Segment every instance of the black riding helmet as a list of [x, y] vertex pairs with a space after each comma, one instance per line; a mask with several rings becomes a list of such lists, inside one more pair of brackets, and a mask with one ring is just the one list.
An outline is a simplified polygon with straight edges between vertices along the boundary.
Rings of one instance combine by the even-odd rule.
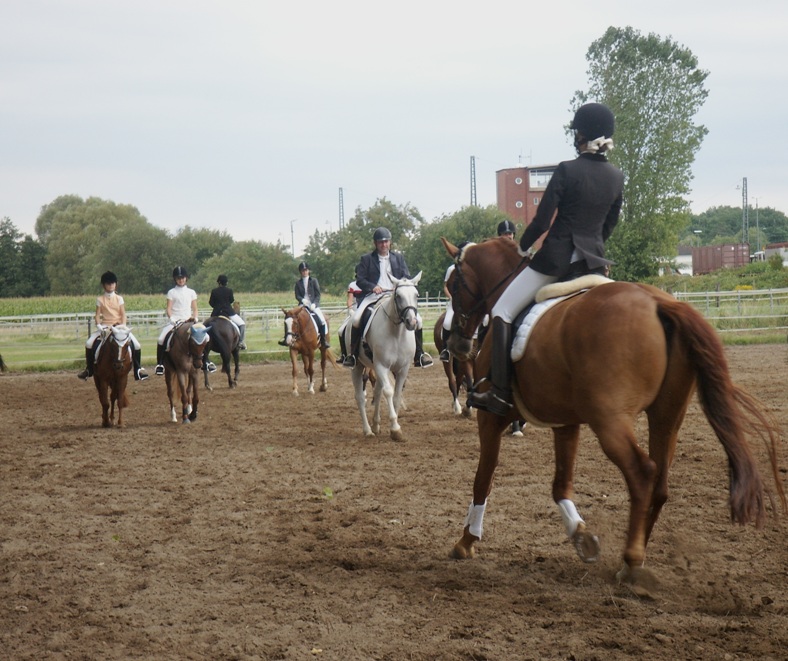
[[391, 241], [392, 237], [390, 230], [384, 227], [380, 227], [375, 230], [373, 237], [373, 241], [377, 242], [386, 240]]
[[303, 261], [299, 263], [298, 268], [299, 271], [310, 270], [310, 267], [308, 263], [304, 261]]
[[497, 235], [501, 236], [504, 234], [510, 233], [514, 235], [516, 233], [516, 229], [514, 223], [509, 220], [505, 220], [500, 222], [497, 228]]
[[181, 266], [176, 266], [173, 271], [172, 274], [173, 279], [176, 279], [182, 277], [188, 278], [189, 276], [188, 272], [185, 267]]
[[603, 104], [599, 103], [588, 103], [581, 106], [576, 112], [570, 125], [570, 129], [577, 131], [585, 138], [590, 141], [601, 137], [610, 138], [613, 136], [615, 127], [615, 119], [611, 110]]
[[117, 276], [111, 271], [106, 271], [108, 272], [103, 273], [101, 277], [101, 285], [108, 284], [113, 284], [111, 283], [117, 284], [118, 280]]

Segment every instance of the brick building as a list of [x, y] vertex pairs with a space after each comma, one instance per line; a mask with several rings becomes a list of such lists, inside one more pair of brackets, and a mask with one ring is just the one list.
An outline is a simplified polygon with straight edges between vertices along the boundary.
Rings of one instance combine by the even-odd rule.
[[558, 164], [526, 167], [522, 165], [497, 171], [496, 176], [497, 207], [511, 217], [514, 221], [518, 228], [517, 237], [521, 236], [524, 229], [533, 219], [546, 187]]

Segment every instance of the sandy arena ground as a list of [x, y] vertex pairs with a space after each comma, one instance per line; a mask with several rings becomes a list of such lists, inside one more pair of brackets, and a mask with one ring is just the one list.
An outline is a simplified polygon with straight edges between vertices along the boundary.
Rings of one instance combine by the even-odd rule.
[[[411, 372], [402, 419], [406, 442], [363, 438], [348, 372], [329, 369], [329, 392], [292, 397], [289, 364], [242, 367], [240, 386], [232, 391], [214, 374], [214, 393], [204, 392], [197, 422], [190, 425], [170, 424], [163, 378], [132, 385], [125, 429], [102, 429], [96, 388], [68, 373], [2, 375], [0, 383], [0, 655], [4, 659], [308, 659], [453, 660], [788, 659], [788, 542], [786, 522], [770, 520], [762, 531], [729, 524], [725, 454], [695, 403], [684, 424], [671, 477], [671, 496], [649, 546], [647, 566], [660, 581], [656, 599], [642, 601], [615, 583], [629, 504], [621, 476], [586, 430], [575, 476], [578, 508], [602, 541], [603, 555], [598, 564], [584, 565], [571, 549], [550, 493], [553, 466], [551, 432], [527, 428], [524, 438], [506, 438], [477, 558], [459, 563], [447, 557], [461, 532], [479, 452], [474, 421], [453, 416], [441, 366]], [[756, 395], [787, 430], [788, 356], [785, 345], [728, 349], [734, 379]]]

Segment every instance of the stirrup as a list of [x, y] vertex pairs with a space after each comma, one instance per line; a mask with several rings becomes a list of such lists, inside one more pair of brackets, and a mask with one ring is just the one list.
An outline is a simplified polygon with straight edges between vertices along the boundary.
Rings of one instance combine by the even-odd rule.
[[451, 355], [448, 349], [444, 348], [441, 352], [439, 356], [440, 361], [447, 363], [451, 362]]
[[430, 355], [426, 353], [422, 353], [418, 359], [414, 360], [414, 366], [418, 367], [425, 368], [429, 367], [433, 365], [433, 361]]
[[342, 363], [344, 367], [354, 369], [357, 363], [356, 357], [353, 355], [349, 355], [344, 359], [343, 363]]
[[141, 381], [148, 380], [149, 376], [143, 368], [141, 368], [136, 371], [136, 380]]
[[508, 415], [513, 406], [511, 399], [511, 393], [509, 400], [503, 398], [494, 392], [494, 388], [483, 393], [479, 393], [475, 391], [471, 392], [467, 400], [467, 406], [477, 408], [502, 417]]
[[165, 367], [161, 364], [157, 364], [155, 368], [155, 375], [159, 376], [164, 375], [165, 371]]
[[206, 369], [209, 373], [213, 373], [217, 370], [216, 366], [213, 362], [209, 361], [208, 360], [205, 364]]
[[87, 381], [91, 376], [90, 372], [86, 369], [85, 369], [76, 376], [83, 381]]
[[246, 344], [242, 342], [238, 346], [239, 350], [247, 350], [247, 348]]

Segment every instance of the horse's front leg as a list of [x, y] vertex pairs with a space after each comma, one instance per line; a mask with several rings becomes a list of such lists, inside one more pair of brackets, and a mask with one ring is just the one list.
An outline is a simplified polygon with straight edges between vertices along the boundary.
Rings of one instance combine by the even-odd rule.
[[237, 386], [238, 379], [240, 370], [239, 365], [239, 350], [237, 347], [233, 352], [234, 370], [234, 374], [233, 379], [230, 386], [232, 388]]
[[404, 436], [398, 421], [398, 417], [402, 402], [402, 398], [404, 386], [407, 379], [408, 370], [407, 367], [396, 374], [394, 386], [392, 390], [392, 396], [389, 402], [390, 408], [390, 418], [391, 422], [390, 431], [390, 436], [393, 441], [404, 441]]
[[576, 457], [579, 440], [579, 426], [575, 425], [553, 428], [554, 440], [555, 470], [552, 491], [552, 495], [562, 517], [568, 536], [580, 558], [585, 562], [595, 562], [598, 558], [601, 550], [598, 537], [588, 530], [585, 522], [579, 514], [573, 501], [573, 477]]
[[109, 414], [110, 405], [109, 402], [108, 387], [105, 385], [99, 385], [97, 380], [96, 382], [100, 401], [102, 408], [102, 427], [107, 428], [111, 427], [112, 423]]
[[366, 408], [365, 381], [365, 368], [359, 361], [351, 372], [351, 377], [354, 388], [354, 392], [362, 423], [362, 430], [365, 437], [371, 437], [375, 435], [370, 427], [367, 415]]
[[327, 360], [326, 355], [327, 350], [321, 347], [321, 360], [320, 364], [321, 366], [321, 381], [320, 392], [326, 392], [328, 386], [327, 382], [326, 369], [326, 364]]
[[190, 399], [191, 401], [188, 417], [189, 421], [194, 421], [197, 419], [199, 399], [198, 388], [198, 371], [194, 368], [190, 370], [189, 376], [189, 380], [191, 395]]
[[174, 385], [175, 375], [173, 369], [166, 367], [165, 370], [165, 377], [167, 389], [167, 393], [169, 404], [171, 422], [176, 423], [177, 421], [177, 416], [174, 404]]
[[452, 407], [455, 415], [460, 415], [462, 412], [462, 408], [459, 399], [459, 395], [458, 386], [454, 371], [453, 357], [450, 362], [443, 364], [449, 387], [452, 397]]
[[315, 394], [314, 385], [314, 352], [309, 352], [304, 355], [304, 371], [306, 376], [308, 393], [311, 394]]
[[189, 390], [188, 375], [183, 372], [178, 372], [177, 378], [180, 391], [182, 408], [181, 417], [181, 423], [190, 423], [189, 416], [192, 410], [192, 406], [189, 395]]
[[498, 464], [502, 433], [508, 424], [507, 418], [499, 416], [480, 410], [477, 415], [480, 444], [480, 454], [473, 489], [473, 499], [470, 505], [465, 519], [463, 535], [453, 548], [451, 556], [456, 559], [463, 559], [472, 558], [475, 554], [474, 543], [482, 538], [483, 520], [488, 496], [491, 491], [495, 472]]
[[394, 389], [390, 370], [387, 367], [378, 369], [378, 379], [376, 383], [373, 401], [373, 430], [376, 434], [380, 434], [380, 425], [381, 415], [380, 411], [382, 399], [385, 399], [390, 422], [390, 434], [393, 439], [402, 432], [398, 422], [398, 411], [394, 401]]
[[299, 396], [297, 381], [298, 373], [298, 355], [297, 351], [291, 348], [290, 353], [292, 373], [292, 394], [295, 396]]

